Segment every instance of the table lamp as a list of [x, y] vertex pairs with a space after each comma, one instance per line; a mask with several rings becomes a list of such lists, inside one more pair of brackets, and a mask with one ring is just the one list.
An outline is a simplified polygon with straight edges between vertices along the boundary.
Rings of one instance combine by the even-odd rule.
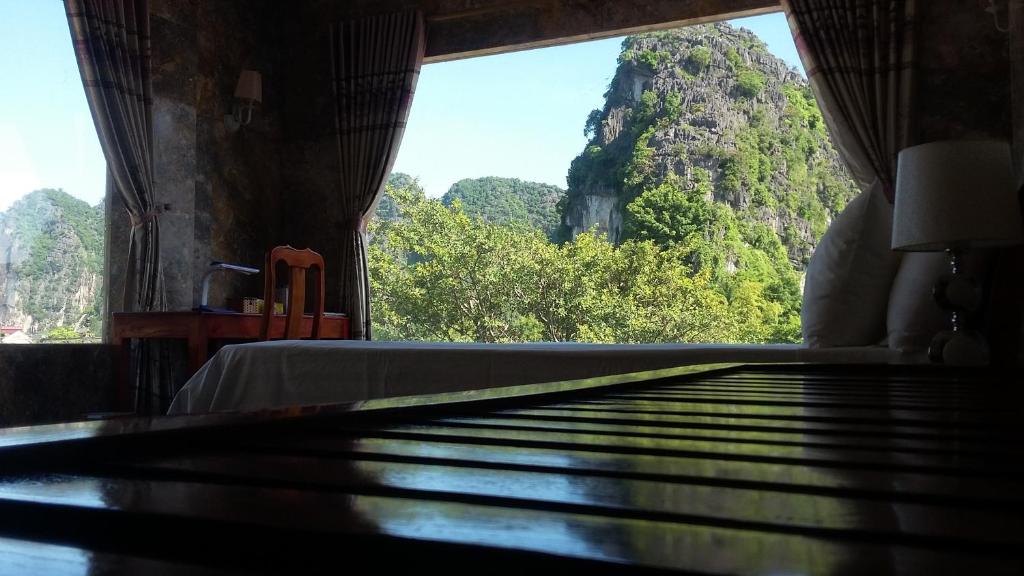
[[899, 153], [895, 200], [892, 249], [904, 251], [946, 251], [950, 261], [950, 274], [939, 280], [934, 292], [939, 305], [951, 312], [951, 330], [942, 332], [934, 338], [928, 355], [934, 360], [954, 364], [980, 365], [988, 363], [988, 347], [980, 333], [965, 328], [961, 314], [981, 305], [981, 291], [974, 282], [960, 272], [960, 258], [964, 250], [1013, 245], [1023, 240], [1020, 208], [1013, 180], [1010, 146], [1005, 141], [940, 141], [906, 148]]

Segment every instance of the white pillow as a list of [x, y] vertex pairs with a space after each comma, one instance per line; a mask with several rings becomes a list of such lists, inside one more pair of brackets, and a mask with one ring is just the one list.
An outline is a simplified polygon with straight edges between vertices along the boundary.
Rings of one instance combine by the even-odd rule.
[[826, 347], [872, 345], [881, 343], [886, 335], [886, 318], [890, 291], [902, 254], [891, 250], [892, 207], [878, 189], [861, 193], [854, 198], [832, 223], [817, 246], [806, 271], [801, 320], [804, 342], [811, 347]]

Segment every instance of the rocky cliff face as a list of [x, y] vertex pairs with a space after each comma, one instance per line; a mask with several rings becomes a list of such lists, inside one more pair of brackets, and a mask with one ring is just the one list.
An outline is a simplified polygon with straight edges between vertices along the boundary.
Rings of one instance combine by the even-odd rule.
[[708, 181], [708, 199], [731, 207], [739, 220], [765, 224], [779, 236], [794, 267], [802, 270], [825, 227], [856, 191], [828, 138], [820, 113], [804, 78], [768, 52], [762, 41], [749, 31], [718, 23], [628, 37], [624, 42], [617, 69], [608, 90], [604, 109], [592, 111], [585, 130], [592, 137], [586, 149], [574, 160], [569, 172], [567, 199], [562, 217], [562, 235], [568, 238], [595, 227], [616, 242], [624, 240], [627, 205], [645, 191], [673, 179], [691, 188]]
[[100, 328], [103, 214], [101, 207], [92, 207], [60, 190], [45, 189], [33, 192], [13, 204], [7, 212], [0, 214], [0, 324], [20, 326], [31, 335], [43, 335], [50, 329], [61, 326], [80, 332], [98, 333]]

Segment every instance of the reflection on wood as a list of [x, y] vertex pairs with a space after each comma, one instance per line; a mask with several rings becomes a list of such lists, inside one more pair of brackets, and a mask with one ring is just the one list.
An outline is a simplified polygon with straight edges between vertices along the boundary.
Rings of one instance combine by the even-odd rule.
[[1019, 404], [1005, 378], [960, 377], [923, 369], [787, 366], [673, 371], [494, 392], [409, 399], [251, 415], [131, 421], [0, 431], [0, 572], [84, 573], [89, 571], [167, 573], [199, 571], [294, 572], [372, 565], [376, 571], [443, 566], [451, 572], [527, 571], [873, 574], [890, 573], [1020, 573], [1024, 567], [1018, 551], [1024, 540]]

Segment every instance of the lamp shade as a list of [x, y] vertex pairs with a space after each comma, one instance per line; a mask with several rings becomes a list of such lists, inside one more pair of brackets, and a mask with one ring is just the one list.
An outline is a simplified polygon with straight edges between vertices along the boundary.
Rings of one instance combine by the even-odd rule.
[[235, 99], [257, 102], [262, 102], [262, 84], [260, 71], [243, 70], [240, 74], [234, 95]]
[[899, 153], [895, 201], [892, 249], [907, 251], [934, 251], [970, 247], [987, 247], [1016, 244], [1022, 241], [1021, 215], [1013, 178], [1009, 143], [1000, 141], [941, 141], [906, 148]]

